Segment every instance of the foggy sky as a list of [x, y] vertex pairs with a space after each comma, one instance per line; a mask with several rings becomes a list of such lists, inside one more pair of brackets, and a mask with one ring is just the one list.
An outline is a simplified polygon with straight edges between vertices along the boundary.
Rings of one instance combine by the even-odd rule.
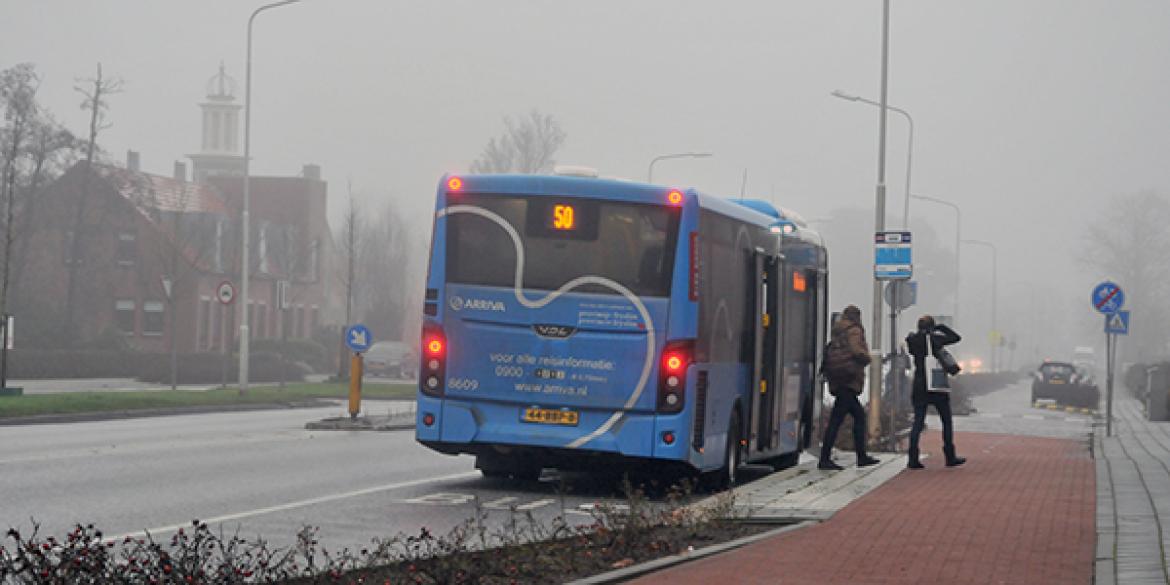
[[[714, 159], [664, 161], [655, 167], [657, 181], [738, 196], [743, 169], [748, 169], [748, 191], [817, 219], [845, 206], [872, 209], [877, 168], [877, 108], [829, 97], [834, 88], [878, 99], [881, 2], [876, 1], [800, 2], [593, 0], [588, 2], [308, 0], [260, 15], [256, 25], [253, 88], [253, 173], [296, 175], [304, 163], [320, 163], [330, 184], [331, 208], [340, 209], [347, 179], [372, 202], [392, 198], [417, 224], [428, 225], [437, 177], [446, 171], [464, 171], [490, 136], [502, 130], [501, 118], [537, 108], [558, 118], [568, 135], [558, 161], [597, 167], [603, 174], [643, 180], [651, 157], [672, 151], [711, 150]], [[1170, 4], [1163, 0], [919, 1], [893, 1], [889, 102], [912, 113], [916, 124], [913, 183], [916, 192], [954, 201], [963, 207], [963, 237], [993, 240], [1000, 248], [1000, 321], [1020, 320], [1039, 294], [1054, 327], [1094, 333], [1100, 324], [1088, 307], [1089, 285], [1104, 275], [1085, 272], [1075, 261], [1083, 230], [1110, 196], [1150, 189], [1170, 194], [1170, 33]], [[125, 91], [110, 98], [110, 123], [100, 144], [118, 161], [129, 148], [141, 151], [144, 170], [169, 175], [172, 162], [198, 151], [203, 88], [222, 60], [243, 91], [246, 20], [256, 1], [6, 0], [0, 4], [0, 68], [32, 61], [43, 78], [39, 100], [77, 133], [86, 125], [74, 79], [91, 76], [96, 63], [125, 80]], [[990, 263], [984, 250], [967, 248], [963, 263], [964, 313], [972, 318], [986, 316]], [[890, 114], [888, 173], [891, 224], [900, 225], [907, 131], [902, 117]], [[943, 243], [951, 242], [954, 216], [949, 208], [913, 201], [911, 216], [929, 221]], [[834, 290], [834, 303], [869, 305], [869, 290]], [[873, 253], [862, 247], [832, 250], [836, 256]]]

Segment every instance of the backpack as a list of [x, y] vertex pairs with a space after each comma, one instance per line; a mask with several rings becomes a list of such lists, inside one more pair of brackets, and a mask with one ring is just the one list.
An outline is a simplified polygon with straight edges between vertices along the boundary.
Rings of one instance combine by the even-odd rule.
[[847, 334], [851, 328], [845, 328], [841, 335], [833, 336], [825, 347], [820, 368], [820, 372], [831, 385], [836, 385], [848, 382], [852, 379], [856, 369], [856, 363], [848, 346]]

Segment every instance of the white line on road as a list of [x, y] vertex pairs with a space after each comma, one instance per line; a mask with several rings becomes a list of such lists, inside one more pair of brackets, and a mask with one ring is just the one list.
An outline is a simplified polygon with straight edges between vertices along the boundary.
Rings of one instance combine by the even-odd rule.
[[1022, 417], [1023, 419], [1034, 420], [1044, 420], [1046, 417], [1039, 415], [1033, 415], [1029, 414], [1027, 415], [1023, 415]]
[[[437, 482], [475, 477], [481, 474], [477, 471], [468, 472], [383, 485], [296, 501], [278, 505], [209, 518], [200, 520], [210, 525], [239, 519], [282, 511], [382, 492], [417, 486]], [[148, 533], [155, 534], [171, 532], [191, 526], [191, 521], [186, 523], [154, 528], [112, 537], [115, 541], [127, 538], [136, 538], [144, 536]]]
[[1001, 413], [985, 412], [987, 413], [979, 413], [979, 416], [987, 418], [1002, 418], [1004, 415]]

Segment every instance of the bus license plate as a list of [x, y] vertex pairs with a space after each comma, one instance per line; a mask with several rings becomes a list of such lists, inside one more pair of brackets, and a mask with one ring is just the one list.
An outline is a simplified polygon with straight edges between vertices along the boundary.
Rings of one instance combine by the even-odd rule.
[[579, 414], [575, 411], [560, 410], [550, 409], [528, 408], [524, 410], [522, 421], [530, 423], [567, 425], [576, 426], [579, 421]]

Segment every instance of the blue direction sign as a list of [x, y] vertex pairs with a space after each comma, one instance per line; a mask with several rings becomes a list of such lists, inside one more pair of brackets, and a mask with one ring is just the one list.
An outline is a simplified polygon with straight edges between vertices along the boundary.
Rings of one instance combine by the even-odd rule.
[[1130, 319], [1130, 312], [1122, 310], [1105, 316], [1105, 333], [1109, 334], [1128, 335]]
[[357, 353], [361, 353], [367, 351], [373, 343], [372, 335], [366, 326], [360, 324], [356, 324], [347, 328], [345, 335], [345, 342], [348, 348]]
[[1094, 308], [1099, 312], [1108, 315], [1118, 312], [1124, 304], [1125, 299], [1125, 295], [1120, 286], [1110, 281], [1106, 281], [1097, 285], [1093, 290], [1091, 296], [1091, 302]]
[[911, 232], [903, 231], [875, 232], [875, 278], [882, 280], [909, 280], [912, 276], [912, 265]]

